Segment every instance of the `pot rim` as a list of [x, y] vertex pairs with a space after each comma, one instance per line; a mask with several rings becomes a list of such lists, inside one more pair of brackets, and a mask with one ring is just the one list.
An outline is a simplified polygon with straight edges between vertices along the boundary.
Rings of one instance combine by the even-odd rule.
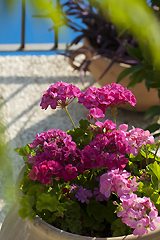
[[[81, 235], [71, 233], [57, 228], [50, 224], [49, 224], [42, 219], [38, 216], [36, 216], [34, 220], [31, 222], [32, 221], [27, 221], [28, 225], [30, 225], [31, 228], [32, 226], [35, 230], [37, 229], [41, 230], [45, 233], [52, 235], [50, 236], [54, 235], [55, 234], [63, 236], [68, 238], [66, 239], [75, 240], [77, 239], [82, 240], [139, 240], [150, 240], [154, 239], [155, 236], [157, 240], [158, 238], [156, 237], [160, 236], [160, 226], [155, 230], [154, 231], [150, 231], [148, 234], [141, 236], [134, 236], [133, 234], [124, 236], [114, 237], [108, 237], [104, 238], [92, 237]], [[49, 232], [48, 230], [50, 229], [51, 231]], [[53, 233], [54, 231], [54, 234]]]

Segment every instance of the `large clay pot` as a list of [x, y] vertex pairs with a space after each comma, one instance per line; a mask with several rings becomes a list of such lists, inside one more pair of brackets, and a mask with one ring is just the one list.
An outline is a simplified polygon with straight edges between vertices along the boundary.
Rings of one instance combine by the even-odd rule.
[[56, 228], [48, 224], [42, 220], [38, 217], [33, 220], [34, 221], [29, 221], [27, 220], [25, 221], [20, 218], [17, 213], [17, 208], [18, 207], [14, 206], [6, 218], [2, 226], [2, 228], [0, 234], [0, 240], [160, 240], [160, 227], [155, 231], [151, 232], [148, 234], [141, 237], [137, 237], [132, 235], [118, 237], [104, 238], [97, 238], [87, 237], [69, 233]]
[[[70, 64], [76, 69], [78, 69], [74, 63], [74, 60], [76, 56], [80, 54], [84, 54], [87, 60], [91, 61], [90, 62], [88, 69], [92, 75], [95, 80], [95, 85], [97, 86], [101, 86], [112, 83], [112, 82], [116, 82], [117, 78], [122, 71], [127, 67], [130, 67], [123, 64], [115, 63], [113, 65], [105, 75], [99, 80], [98, 80], [100, 77], [104, 72], [111, 62], [111, 60], [107, 58], [99, 56], [96, 55], [95, 52], [94, 48], [90, 45], [88, 41], [84, 40], [84, 46], [79, 49], [78, 50], [73, 52], [73, 55], [71, 55]], [[131, 109], [129, 110], [134, 110], [134, 109], [141, 112], [145, 111], [151, 107], [155, 105], [160, 105], [160, 99], [158, 96], [158, 91], [155, 89], [151, 89], [148, 91], [144, 83], [144, 82], [136, 84], [133, 88], [132, 86], [131, 90], [136, 97], [137, 101], [136, 107], [134, 108], [129, 107], [128, 105], [126, 108], [124, 104], [124, 108]], [[129, 82], [129, 77], [126, 77], [119, 83], [126, 87], [127, 87]]]

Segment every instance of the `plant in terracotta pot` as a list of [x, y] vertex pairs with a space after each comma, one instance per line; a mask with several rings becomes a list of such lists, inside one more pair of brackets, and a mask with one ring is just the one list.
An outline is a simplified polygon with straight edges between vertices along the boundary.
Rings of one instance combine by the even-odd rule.
[[[26, 240], [77, 239], [88, 239], [92, 238], [116, 240], [129, 239], [148, 239], [158, 240], [160, 235], [160, 197], [159, 193], [160, 189], [160, 158], [157, 153], [159, 148], [160, 142], [155, 140], [148, 131], [133, 127], [130, 130], [126, 124], [117, 125], [116, 122], [117, 113], [116, 108], [119, 104], [129, 103], [131, 106], [135, 106], [136, 100], [132, 92], [119, 84], [113, 83], [100, 88], [91, 87], [84, 91], [82, 91], [74, 85], [62, 82], [53, 83], [44, 93], [40, 105], [43, 110], [49, 107], [53, 109], [60, 108], [65, 112], [71, 121], [73, 128], [65, 132], [59, 129], [53, 129], [37, 134], [35, 138], [32, 142], [21, 148], [16, 150], [24, 159], [25, 167], [22, 173], [21, 180], [19, 185], [21, 194], [19, 194], [19, 215], [28, 221], [19, 220], [19, 232], [23, 229], [23, 234], [17, 233], [16, 240], [21, 240], [25, 229], [21, 226], [27, 222], [26, 233]], [[74, 101], [84, 106], [88, 111], [87, 119], [81, 119], [77, 127], [68, 110], [68, 106]], [[103, 120], [107, 111], [111, 110], [115, 120]], [[3, 233], [2, 238], [9, 239], [2, 226]], [[9, 235], [14, 236], [12, 227]]]
[[[101, 2], [96, 0], [92, 1], [88, 0], [89, 1], [81, 0], [83, 1], [67, 0], [64, 5], [64, 9], [68, 22], [68, 26], [80, 34], [73, 40], [72, 44], [78, 44], [83, 38], [84, 42], [84, 46], [77, 50], [71, 52], [70, 57], [72, 66], [79, 71], [90, 71], [98, 84], [102, 85], [122, 80], [122, 85], [131, 87], [137, 99], [137, 104], [136, 109], [139, 111], [145, 111], [151, 106], [160, 104], [159, 96], [158, 95], [160, 87], [159, 82], [159, 69], [156, 69], [151, 56], [150, 50], [146, 42], [143, 41], [143, 44], [135, 38], [128, 29], [118, 27], [111, 21], [109, 9], [102, 9]], [[150, 1], [150, 4], [153, 9], [153, 14], [159, 16], [159, 1]], [[86, 55], [84, 61], [77, 65], [75, 59], [76, 56], [82, 54]], [[81, 22], [81, 24], [77, 24], [76, 18]], [[132, 14], [136, 14], [133, 10]]]

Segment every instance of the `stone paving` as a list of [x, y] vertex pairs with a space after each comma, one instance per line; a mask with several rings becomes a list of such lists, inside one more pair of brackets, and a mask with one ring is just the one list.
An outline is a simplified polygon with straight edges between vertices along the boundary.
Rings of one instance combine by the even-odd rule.
[[[51, 128], [60, 128], [66, 130], [72, 126], [66, 117], [64, 111], [58, 110], [54, 111], [50, 109], [46, 111], [41, 110], [39, 106], [40, 98], [44, 90], [52, 83], [59, 81], [64, 81], [75, 84], [81, 88], [85, 88], [93, 84], [93, 79], [89, 76], [87, 76], [84, 85], [79, 77], [79, 74], [73, 71], [65, 57], [59, 55], [57, 56], [12, 56], [0, 57], [0, 95], [3, 117], [6, 127], [6, 138], [10, 148], [10, 159], [14, 173], [14, 180], [15, 180], [23, 163], [22, 159], [15, 153], [14, 149], [27, 143], [31, 142], [36, 133], [44, 131]], [[130, 126], [145, 127], [148, 123], [144, 118], [143, 113], [130, 112], [125, 110], [119, 110], [119, 122], [124, 122], [129, 124]], [[5, 207], [3, 192], [5, 184], [5, 179], [8, 177], [6, 172], [0, 175], [0, 223], [1, 225], [9, 206]], [[72, 104], [71, 109], [72, 115], [76, 122], [85, 115], [86, 111], [83, 107]]]

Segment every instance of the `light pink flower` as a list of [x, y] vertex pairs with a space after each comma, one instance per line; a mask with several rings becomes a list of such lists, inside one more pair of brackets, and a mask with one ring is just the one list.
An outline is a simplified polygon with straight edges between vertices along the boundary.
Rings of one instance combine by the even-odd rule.
[[137, 155], [139, 150], [143, 145], [152, 144], [154, 143], [154, 137], [152, 136], [151, 135], [149, 131], [148, 130], [144, 131], [143, 129], [137, 128], [132, 128], [130, 131], [126, 132], [126, 140], [128, 143], [130, 149], [130, 153], [134, 154], [132, 155]]
[[148, 233], [148, 231], [154, 231], [158, 226], [160, 223], [160, 217], [158, 217], [158, 211], [154, 205], [151, 201], [150, 198], [144, 197], [143, 198], [139, 197], [135, 194], [131, 193], [133, 194], [128, 195], [124, 195], [120, 197], [121, 202], [117, 216], [121, 218], [123, 222], [131, 228], [133, 229], [133, 233], [134, 235], [138, 235], [140, 236]]
[[107, 173], [103, 174], [100, 178], [100, 192], [107, 198], [109, 198], [111, 194], [111, 193], [115, 193], [120, 197], [124, 195], [127, 195], [137, 190], [137, 187], [138, 185], [136, 181], [136, 178], [129, 179], [130, 175], [131, 174], [124, 170], [122, 171], [118, 170], [120, 169], [115, 169], [115, 170], [108, 171]]

